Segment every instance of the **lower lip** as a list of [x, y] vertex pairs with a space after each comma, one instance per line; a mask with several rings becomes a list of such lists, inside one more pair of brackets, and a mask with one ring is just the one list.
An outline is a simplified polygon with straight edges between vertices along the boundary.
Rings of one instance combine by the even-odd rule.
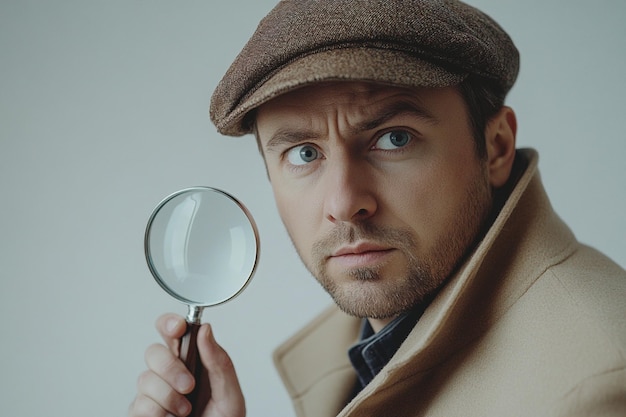
[[394, 251], [390, 249], [391, 250], [371, 251], [355, 254], [348, 254], [330, 257], [330, 261], [335, 262], [342, 266], [342, 267], [349, 268], [370, 267], [378, 265], [386, 261], [388, 256]]

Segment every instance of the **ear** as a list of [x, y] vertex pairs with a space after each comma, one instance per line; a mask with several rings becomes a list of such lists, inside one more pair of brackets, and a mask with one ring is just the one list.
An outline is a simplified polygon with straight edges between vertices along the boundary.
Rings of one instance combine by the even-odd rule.
[[510, 107], [504, 106], [488, 123], [485, 131], [485, 135], [488, 161], [487, 165], [490, 183], [495, 188], [501, 187], [508, 181], [512, 168], [515, 156], [516, 135], [517, 125], [516, 117], [514, 112]]

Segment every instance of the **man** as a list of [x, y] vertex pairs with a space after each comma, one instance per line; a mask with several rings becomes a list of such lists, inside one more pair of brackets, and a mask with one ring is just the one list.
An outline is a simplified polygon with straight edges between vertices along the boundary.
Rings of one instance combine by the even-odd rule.
[[[282, 1], [264, 20], [218, 86], [212, 98], [211, 117], [221, 133], [228, 135], [255, 133], [282, 220], [304, 264], [337, 303], [280, 347], [274, 357], [298, 416], [560, 416], [591, 415], [622, 416], [626, 414], [626, 272], [598, 252], [580, 244], [552, 210], [540, 182], [535, 150], [515, 150], [516, 117], [503, 102], [518, 73], [518, 52], [507, 34], [483, 13], [457, 1]], [[154, 345], [145, 352], [148, 369], [139, 379], [137, 396], [130, 409], [131, 416], [187, 415], [192, 407], [184, 397], [196, 384], [177, 358], [178, 340], [186, 329], [182, 318], [166, 314], [156, 323], [168, 346]], [[198, 348], [206, 370], [194, 412], [204, 416], [245, 416], [244, 400], [231, 361], [204, 324], [199, 334]]]

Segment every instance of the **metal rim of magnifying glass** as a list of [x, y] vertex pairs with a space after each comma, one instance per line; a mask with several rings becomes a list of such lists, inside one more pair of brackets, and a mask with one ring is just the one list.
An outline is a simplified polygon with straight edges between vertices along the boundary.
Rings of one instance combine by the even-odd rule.
[[[179, 190], [164, 198], [154, 209], [148, 221], [145, 232], [144, 239], [144, 251], [147, 264], [151, 273], [161, 288], [174, 298], [192, 307], [202, 307], [215, 306], [231, 300], [240, 294], [247, 286], [256, 271], [260, 255], [260, 242], [258, 230], [255, 222], [249, 210], [236, 198], [230, 194], [222, 190], [213, 187], [203, 186], [195, 186]], [[149, 241], [152, 223], [163, 206], [171, 200], [180, 195], [194, 191], [209, 191], [221, 194], [236, 204], [242, 211], [248, 220], [254, 234], [256, 251], [253, 265], [248, 277], [239, 290], [232, 295], [218, 302], [206, 304], [201, 303], [185, 298], [174, 292], [166, 285], [158, 272], [154, 267], [150, 256]]]

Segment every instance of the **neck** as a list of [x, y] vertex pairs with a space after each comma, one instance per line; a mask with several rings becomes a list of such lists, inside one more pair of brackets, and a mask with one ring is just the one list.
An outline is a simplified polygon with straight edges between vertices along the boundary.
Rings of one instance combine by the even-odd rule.
[[387, 318], [377, 319], [371, 318], [367, 318], [374, 332], [377, 333], [381, 330], [388, 324], [392, 321], [397, 317], [397, 316], [398, 315]]

